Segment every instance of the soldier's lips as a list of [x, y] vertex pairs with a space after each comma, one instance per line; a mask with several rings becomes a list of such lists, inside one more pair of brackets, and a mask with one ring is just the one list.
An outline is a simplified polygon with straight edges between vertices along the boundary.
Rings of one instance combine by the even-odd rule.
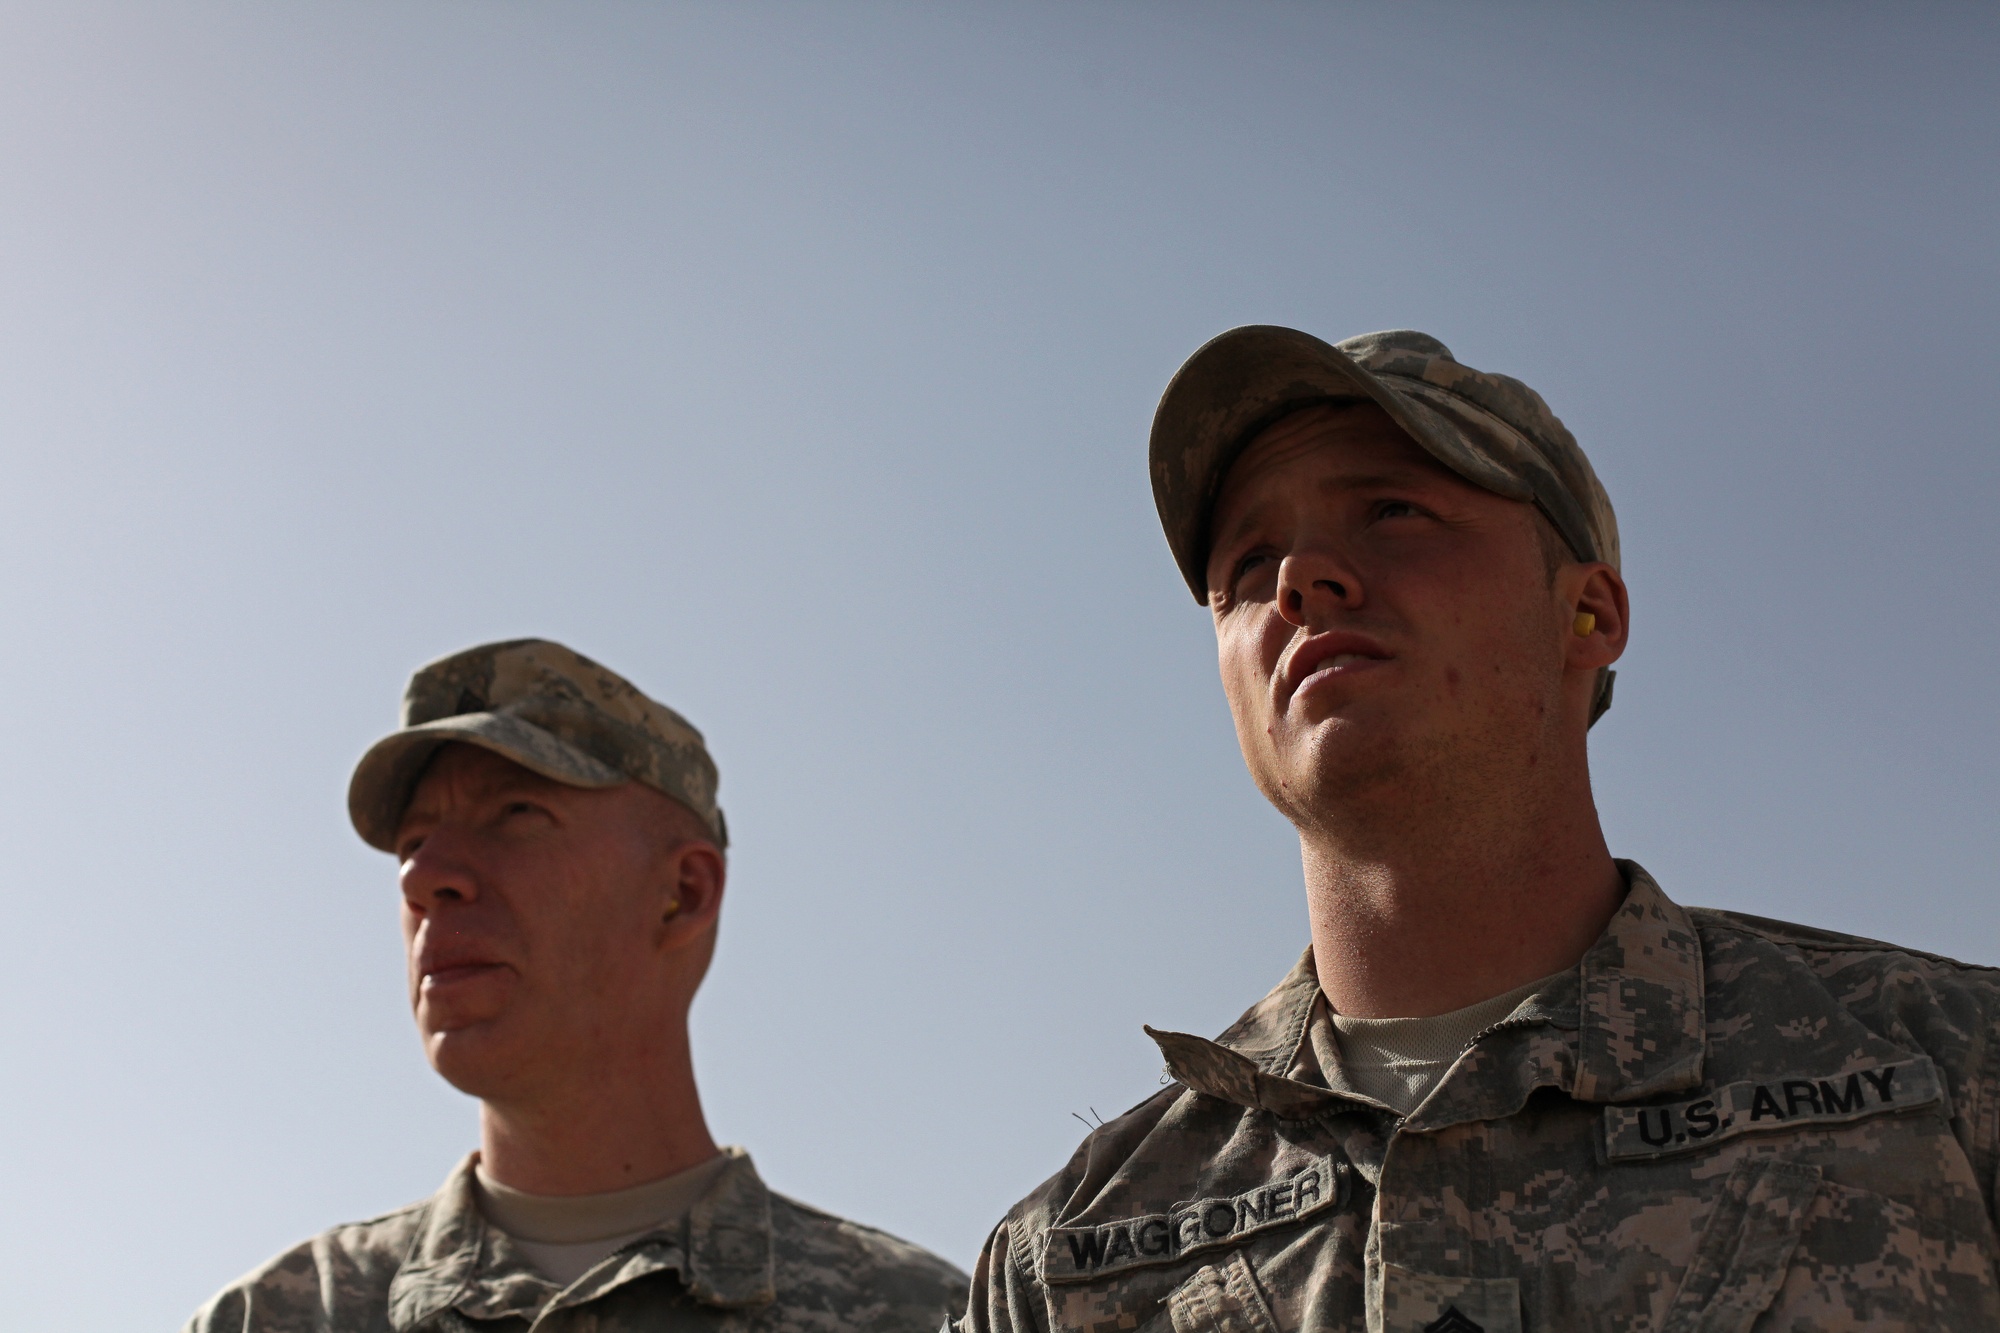
[[432, 994], [493, 976], [508, 970], [504, 964], [492, 963], [462, 963], [428, 970], [422, 976], [422, 987], [426, 994]]
[[1333, 673], [1350, 673], [1380, 665], [1388, 659], [1360, 654], [1337, 654], [1323, 659], [1308, 673], [1303, 677], [1303, 683], [1308, 683], [1321, 676]]
[[1382, 667], [1394, 659], [1392, 654], [1373, 638], [1353, 633], [1329, 633], [1316, 636], [1303, 642], [1282, 666], [1279, 675], [1280, 698], [1285, 702], [1316, 685], [1353, 676]]

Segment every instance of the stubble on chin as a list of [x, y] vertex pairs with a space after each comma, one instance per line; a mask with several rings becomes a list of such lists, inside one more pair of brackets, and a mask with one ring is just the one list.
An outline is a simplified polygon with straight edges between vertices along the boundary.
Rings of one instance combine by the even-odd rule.
[[1272, 737], [1266, 764], [1256, 777], [1266, 798], [1299, 829], [1332, 832], [1363, 811], [1370, 810], [1386, 796], [1393, 800], [1406, 785], [1411, 761], [1407, 749], [1351, 723], [1325, 720], [1295, 734]]

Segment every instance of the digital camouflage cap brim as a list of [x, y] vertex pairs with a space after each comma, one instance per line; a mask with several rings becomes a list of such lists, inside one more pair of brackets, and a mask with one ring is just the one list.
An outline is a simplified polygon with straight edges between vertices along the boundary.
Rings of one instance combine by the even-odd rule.
[[[1616, 514], [1584, 451], [1539, 395], [1518, 379], [1465, 367], [1440, 340], [1413, 330], [1378, 331], [1330, 344], [1294, 328], [1255, 325], [1232, 329], [1207, 342], [1184, 363], [1162, 395], [1151, 430], [1149, 462], [1156, 507], [1176, 563], [1196, 600], [1207, 605], [1207, 570], [1212, 512], [1228, 470], [1259, 432], [1290, 413], [1319, 403], [1364, 400], [1376, 403], [1431, 456], [1476, 486], [1538, 507], [1578, 560], [1621, 566]], [[1602, 673], [1591, 721], [1609, 707], [1613, 674], [1607, 667]]]
[[535, 638], [480, 645], [434, 661], [415, 672], [404, 695], [401, 729], [375, 743], [359, 761], [349, 787], [349, 811], [356, 830], [369, 845], [388, 852], [419, 777], [437, 749], [454, 741], [483, 747], [554, 780], [579, 787], [602, 788], [636, 779], [692, 810], [719, 846], [727, 846], [726, 823], [715, 799], [719, 776], [700, 733], [677, 712], [651, 699], [614, 672], [560, 644]]

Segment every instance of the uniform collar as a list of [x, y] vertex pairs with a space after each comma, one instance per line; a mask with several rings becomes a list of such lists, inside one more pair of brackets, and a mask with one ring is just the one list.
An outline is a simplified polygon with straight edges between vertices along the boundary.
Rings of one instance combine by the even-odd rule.
[[[1692, 920], [1636, 862], [1619, 861], [1629, 886], [1626, 898], [1574, 971], [1575, 1000], [1552, 993], [1529, 998], [1512, 1020], [1576, 1027], [1575, 1062], [1563, 1061], [1563, 1082], [1574, 1097], [1587, 1102], [1625, 1102], [1700, 1085], [1706, 1050], [1702, 956]], [[1273, 990], [1216, 1040], [1146, 1028], [1160, 1047], [1170, 1072], [1193, 1091], [1293, 1120], [1356, 1106], [1358, 1102], [1323, 1085], [1306, 1039], [1320, 992], [1311, 948]]]
[[583, 1304], [641, 1277], [669, 1269], [680, 1273], [691, 1295], [706, 1305], [729, 1308], [763, 1305], [776, 1299], [770, 1197], [746, 1152], [734, 1147], [722, 1150], [729, 1161], [690, 1210], [683, 1235], [667, 1231], [648, 1237], [559, 1293], [553, 1283], [529, 1266], [503, 1232], [489, 1225], [477, 1206], [472, 1179], [477, 1154], [467, 1157], [428, 1202], [409, 1254], [388, 1287], [389, 1322], [398, 1333], [409, 1333], [448, 1308], [474, 1320], [516, 1316], [532, 1322], [550, 1309]]
[[1705, 983], [1700, 938], [1687, 912], [1668, 898], [1649, 874], [1633, 861], [1619, 861], [1630, 885], [1626, 899], [1579, 966], [1581, 1020], [1578, 1048], [1578, 1070], [1573, 1096], [1589, 1102], [1627, 1102], [1700, 1086], [1706, 1054]]

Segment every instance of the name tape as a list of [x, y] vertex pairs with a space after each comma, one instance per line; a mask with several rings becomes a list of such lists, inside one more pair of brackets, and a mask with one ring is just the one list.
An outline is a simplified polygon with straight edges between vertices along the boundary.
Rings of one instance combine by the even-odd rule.
[[1800, 1075], [1764, 1081], [1733, 1082], [1696, 1099], [1665, 1106], [1609, 1107], [1603, 1115], [1607, 1157], [1612, 1160], [1658, 1157], [1697, 1149], [1741, 1134], [1816, 1124], [1840, 1123], [1942, 1102], [1944, 1091], [1933, 1063], [1920, 1057], [1823, 1076]]
[[1055, 1227], [1046, 1232], [1042, 1266], [1044, 1281], [1083, 1281], [1131, 1268], [1170, 1262], [1186, 1254], [1231, 1243], [1256, 1232], [1291, 1223], [1336, 1205], [1344, 1192], [1346, 1167], [1329, 1156], [1319, 1158], [1284, 1178], [1226, 1198], [1208, 1198], [1178, 1205], [1170, 1212], [1143, 1215], [1086, 1227]]

